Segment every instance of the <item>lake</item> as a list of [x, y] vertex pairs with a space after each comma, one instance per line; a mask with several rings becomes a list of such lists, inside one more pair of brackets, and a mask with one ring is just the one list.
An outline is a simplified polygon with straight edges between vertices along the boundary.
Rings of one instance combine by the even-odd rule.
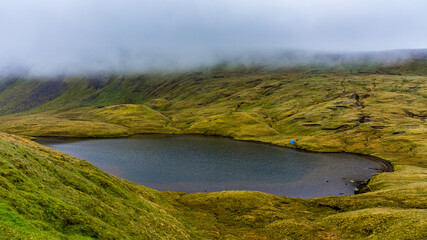
[[352, 180], [363, 181], [384, 170], [382, 164], [357, 155], [341, 153], [317, 153], [305, 152], [272, 145], [240, 141], [219, 137], [160, 135], [142, 135], [129, 138], [107, 139], [66, 139], [40, 138], [37, 142], [74, 156], [88, 161], [106, 172], [139, 184], [162, 191], [166, 190], [182, 192], [210, 192], [228, 190], [245, 190], [258, 191], [291, 197], [308, 198], [327, 196], [336, 196], [353, 194], [356, 185]]

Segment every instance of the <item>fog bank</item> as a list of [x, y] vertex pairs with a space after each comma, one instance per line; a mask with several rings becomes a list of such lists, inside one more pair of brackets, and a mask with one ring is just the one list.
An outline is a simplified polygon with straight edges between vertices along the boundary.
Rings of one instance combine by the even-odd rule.
[[[228, 0], [207, 1], [185, 0], [180, 1], [128, 0], [119, 1], [107, 0], [69, 0], [59, 1], [41, 0], [37, 1], [23, 0], [8, 1], [0, 0], [0, 31], [2, 35], [0, 46], [0, 68], [3, 72], [20, 71], [24, 70], [35, 75], [105, 71], [120, 71], [124, 72], [143, 71], [153, 69], [166, 69], [171, 70], [192, 68], [214, 64], [225, 59], [232, 59], [245, 62], [282, 60], [278, 63], [294, 64], [298, 62], [319, 61], [321, 53], [346, 54], [350, 56], [357, 56], [351, 52], [366, 52], [397, 49], [413, 49], [426, 48], [427, 33], [424, 29], [427, 23], [427, 2], [419, 0], [399, 1], [387, 0], [325, 0], [321, 1], [307, 0], [294, 1], [288, 0]], [[289, 49], [303, 49], [307, 51], [289, 51]], [[282, 55], [295, 55], [292, 57], [279, 57]], [[404, 57], [401, 51], [397, 59]]]

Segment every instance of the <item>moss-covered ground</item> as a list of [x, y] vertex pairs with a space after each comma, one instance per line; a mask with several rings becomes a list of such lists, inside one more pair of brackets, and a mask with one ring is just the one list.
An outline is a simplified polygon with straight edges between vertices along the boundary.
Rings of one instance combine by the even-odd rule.
[[[253, 192], [238, 191], [188, 194], [171, 192], [158, 192], [126, 181], [105, 173], [86, 162], [13, 135], [1, 134], [0, 177], [0, 237], [44, 239], [84, 239], [88, 238], [111, 239], [362, 239], [427, 239], [427, 78], [423, 69], [410, 65], [398, 68], [380, 69], [376, 73], [263, 71], [239, 67], [231, 71], [207, 71], [175, 74], [111, 75], [92, 77], [76, 77], [59, 80], [61, 84], [40, 80], [16, 79], [3, 82], [4, 88], [0, 93], [0, 131], [22, 136], [119, 137], [143, 133], [198, 134], [226, 136], [241, 140], [251, 140], [315, 151], [351, 152], [376, 156], [391, 162], [395, 171], [380, 174], [370, 179], [362, 194], [338, 197], [326, 197], [304, 200]], [[295, 145], [288, 144], [291, 139], [296, 141]]]

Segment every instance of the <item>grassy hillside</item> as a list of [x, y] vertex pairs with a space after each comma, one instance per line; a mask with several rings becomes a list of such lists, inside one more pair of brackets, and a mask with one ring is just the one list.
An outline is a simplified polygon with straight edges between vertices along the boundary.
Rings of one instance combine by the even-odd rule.
[[[384, 173], [371, 178], [363, 194], [302, 200], [254, 192], [233, 191], [229, 192], [188, 194], [169, 192], [160, 192], [142, 187], [102, 172], [86, 162], [12, 135], [1, 134], [1, 219], [0, 236], [10, 236], [16, 238], [55, 239], [68, 238], [133, 239], [137, 238], [208, 239], [425, 239], [427, 234], [427, 79], [423, 61], [388, 67], [376, 67], [374, 72], [324, 71], [313, 73], [304, 70], [292, 71], [266, 71], [262, 69], [239, 67], [231, 69], [218, 68], [200, 72], [169, 74], [106, 75], [63, 78], [48, 80], [41, 79], [7, 78], [0, 83], [0, 131], [25, 136], [114, 137], [143, 133], [201, 134], [226, 136], [241, 140], [252, 140], [316, 151], [342, 151], [367, 154], [385, 159], [393, 164], [396, 172]], [[290, 139], [296, 140], [296, 146], [288, 144]]]
[[0, 238], [9, 237], [13, 239], [26, 238], [45, 239], [60, 239], [64, 238], [81, 239], [95, 238], [106, 239], [132, 239], [136, 236], [149, 236], [153, 238], [176, 239], [187, 239], [191, 237], [188, 228], [174, 217], [171, 208], [162, 195], [156, 191], [126, 181], [105, 173], [85, 161], [80, 160], [37, 144], [31, 141], [15, 137], [11, 135], [1, 134], [0, 146], [2, 150], [0, 158], [1, 169], [0, 176], [0, 192], [1, 217]]

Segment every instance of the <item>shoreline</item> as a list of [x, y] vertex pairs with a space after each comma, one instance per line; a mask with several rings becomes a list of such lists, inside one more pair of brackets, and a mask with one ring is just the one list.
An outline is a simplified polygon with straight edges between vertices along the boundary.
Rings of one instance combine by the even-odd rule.
[[[348, 152], [341, 151], [339, 152], [319, 152], [303, 149], [296, 147], [296, 148], [265, 142], [253, 140], [244, 140], [236, 139], [232, 137], [228, 137], [219, 135], [191, 134], [178, 134], [156, 133], [145, 133], [141, 134], [136, 134], [124, 137], [115, 137], [116, 139], [131, 138], [138, 138], [138, 136], [156, 135], [161, 136], [199, 136], [216, 137], [227, 138], [232, 140], [237, 141], [251, 142], [259, 144], [266, 144], [272, 146], [280, 147], [292, 150], [301, 152], [316, 153], [340, 153], [353, 154], [367, 159], [372, 161], [379, 162], [382, 166], [382, 172], [393, 172], [394, 170], [393, 165], [388, 161], [384, 159], [378, 157], [365, 154]], [[54, 139], [59, 141], [67, 139], [68, 140], [74, 140], [79, 141], [98, 139], [111, 139], [111, 137], [102, 137], [98, 138], [90, 137], [80, 137], [48, 136], [50, 137], [42, 136], [37, 137], [33, 137], [33, 141], [37, 142], [38, 139], [42, 140], [43, 138], [50, 139]], [[355, 183], [354, 194], [358, 194], [370, 191], [365, 187], [367, 187], [372, 177], [371, 177], [363, 181], [359, 181]]]

